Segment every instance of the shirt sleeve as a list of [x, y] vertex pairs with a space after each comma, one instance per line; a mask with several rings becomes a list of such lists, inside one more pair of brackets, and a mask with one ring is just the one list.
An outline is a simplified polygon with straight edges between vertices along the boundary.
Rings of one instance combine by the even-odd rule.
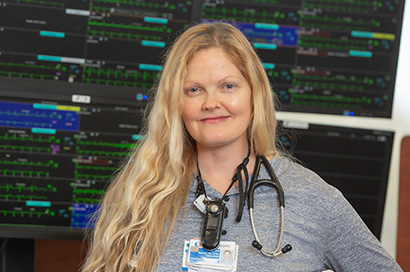
[[327, 228], [329, 230], [327, 238], [327, 243], [325, 255], [325, 264], [327, 268], [337, 272], [342, 271], [384, 271], [388, 272], [403, 271], [397, 263], [382, 246], [378, 239], [374, 236], [353, 208], [343, 196], [340, 192], [336, 190], [335, 194], [329, 201], [327, 209], [329, 218], [325, 221], [329, 224]]

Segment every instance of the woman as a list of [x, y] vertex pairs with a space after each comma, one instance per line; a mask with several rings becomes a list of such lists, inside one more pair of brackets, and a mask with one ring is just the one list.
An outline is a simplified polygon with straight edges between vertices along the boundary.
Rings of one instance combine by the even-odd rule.
[[[179, 271], [187, 266], [187, 241], [198, 237], [205, 246], [203, 229], [207, 211], [200, 205], [193, 205], [198, 196], [205, 195], [205, 205], [212, 199], [226, 208], [220, 239], [222, 244], [226, 242], [237, 245], [236, 271], [320, 271], [328, 268], [338, 271], [402, 271], [370, 232], [353, 209], [336, 189], [328, 185], [315, 174], [280, 155], [275, 147], [276, 122], [271, 88], [261, 63], [250, 44], [240, 31], [226, 23], [196, 25], [185, 31], [175, 42], [167, 55], [149, 118], [144, 141], [112, 182], [103, 202], [87, 259], [82, 271]], [[262, 154], [268, 159], [284, 189], [286, 205], [283, 241], [292, 245], [292, 251], [274, 258], [266, 257], [251, 245], [253, 237], [248, 211], [241, 212], [246, 195], [248, 174], [252, 175], [256, 163]], [[255, 209], [253, 213], [259, 237], [267, 249], [275, 248], [280, 218], [277, 209], [277, 194], [268, 187], [260, 187], [255, 190]], [[262, 166], [258, 177], [268, 178], [266, 167]], [[197, 252], [198, 248], [193, 246], [192, 252]]]

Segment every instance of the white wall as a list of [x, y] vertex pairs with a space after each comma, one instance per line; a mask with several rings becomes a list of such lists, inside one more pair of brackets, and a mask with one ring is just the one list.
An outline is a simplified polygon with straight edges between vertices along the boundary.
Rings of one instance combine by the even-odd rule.
[[398, 70], [393, 105], [392, 119], [378, 118], [354, 117], [299, 113], [288, 113], [280, 112], [276, 114], [279, 120], [298, 120], [317, 124], [334, 125], [371, 129], [376, 129], [391, 130], [395, 132], [390, 172], [382, 231], [381, 240], [383, 245], [389, 252], [392, 256], [396, 257], [397, 225], [398, 199], [400, 156], [400, 147], [403, 136], [410, 135], [410, 34], [410, 0], [407, 0], [404, 12], [404, 17], [401, 42], [399, 56]]

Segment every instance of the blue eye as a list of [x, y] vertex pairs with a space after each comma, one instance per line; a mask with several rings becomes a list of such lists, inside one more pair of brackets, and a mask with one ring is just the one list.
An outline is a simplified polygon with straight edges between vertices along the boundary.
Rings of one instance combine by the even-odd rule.
[[233, 84], [227, 84], [223, 87], [225, 88], [228, 89], [232, 89], [236, 86]]
[[190, 88], [185, 91], [188, 93], [194, 93], [198, 91], [198, 88]]
[[201, 89], [196, 87], [191, 87], [193, 88], [187, 88], [185, 91], [186, 94], [190, 96], [195, 96], [200, 94], [201, 93]]

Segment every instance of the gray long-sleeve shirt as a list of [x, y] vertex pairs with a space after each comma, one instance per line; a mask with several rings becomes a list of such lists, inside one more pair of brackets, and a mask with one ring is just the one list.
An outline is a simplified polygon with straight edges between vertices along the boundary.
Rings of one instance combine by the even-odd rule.
[[[285, 158], [275, 157], [270, 162], [285, 192], [285, 220], [284, 235], [282, 245], [291, 244], [293, 248], [290, 252], [281, 255], [272, 259], [264, 256], [250, 244], [254, 239], [249, 217], [249, 209], [245, 207], [241, 222], [235, 222], [236, 214], [238, 209], [239, 191], [236, 186], [228, 193], [229, 199], [226, 203], [229, 213], [228, 217], [224, 220], [223, 227], [226, 231], [226, 235], [222, 236], [222, 241], [235, 241], [239, 246], [237, 271], [256, 271], [260, 272], [269, 271], [322, 271], [328, 269], [336, 271], [402, 271], [396, 262], [382, 247], [380, 243], [368, 229], [356, 212], [338, 190], [324, 182], [320, 177], [311, 171]], [[192, 204], [195, 199], [196, 177], [193, 173], [185, 214], [183, 212], [175, 224], [171, 235], [159, 264], [159, 271], [181, 271], [184, 241], [194, 238], [200, 238], [203, 221], [203, 214]], [[254, 216], [255, 223], [260, 240], [266, 249], [272, 251], [276, 245], [280, 217], [278, 208], [276, 191], [266, 186], [256, 188]], [[210, 198], [221, 197], [221, 194], [204, 181], [207, 194]], [[262, 166], [259, 176], [269, 178], [266, 169]]]

